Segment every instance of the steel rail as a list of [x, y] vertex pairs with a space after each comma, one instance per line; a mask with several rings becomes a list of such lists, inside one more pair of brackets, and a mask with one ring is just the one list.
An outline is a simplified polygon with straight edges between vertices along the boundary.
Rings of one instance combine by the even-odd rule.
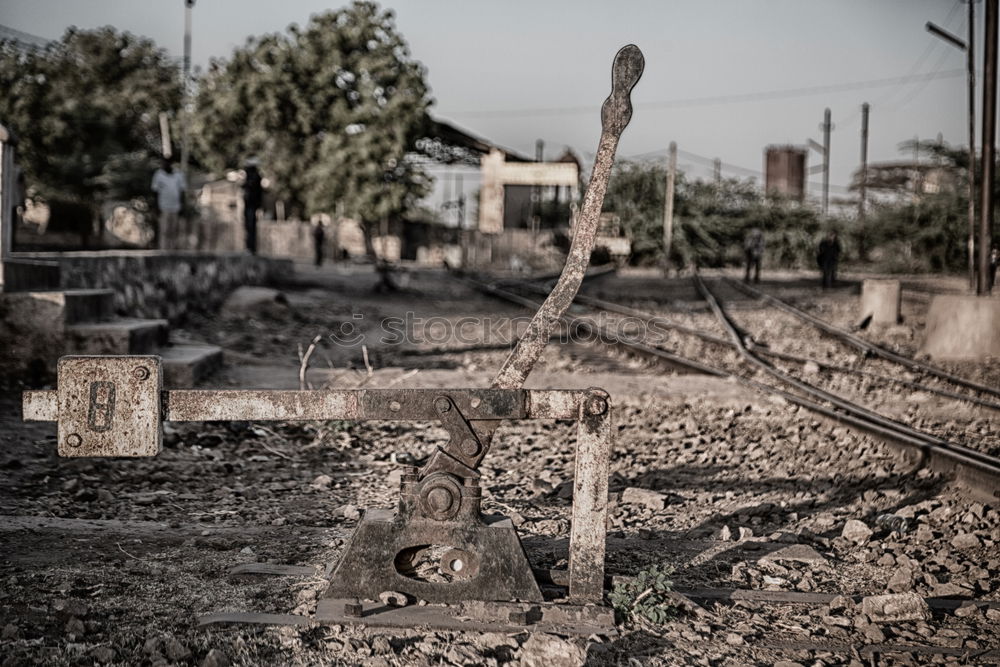
[[[652, 360], [662, 361], [717, 377], [730, 378], [742, 385], [766, 395], [772, 395], [826, 418], [877, 438], [892, 446], [898, 447], [906, 454], [919, 454], [920, 461], [941, 472], [954, 473], [969, 491], [972, 499], [994, 504], [1000, 496], [1000, 458], [981, 459], [987, 455], [969, 457], [950, 449], [945, 456], [941, 448], [921, 438], [915, 438], [894, 428], [887, 428], [868, 419], [840, 411], [772, 385], [689, 359], [659, 347], [621, 339], [606, 329], [592, 325], [577, 317], [565, 315], [563, 320], [602, 332], [606, 341]], [[537, 307], [537, 302], [493, 285], [473, 280], [466, 281], [486, 294], [532, 309]]]
[[[1000, 412], [1000, 403], [958, 393], [905, 379], [859, 369], [850, 368], [818, 360], [764, 348], [754, 350], [759, 354], [789, 362], [802, 364], [813, 363], [821, 368], [836, 372], [879, 380], [942, 396], [951, 399], [970, 403]], [[592, 308], [613, 312], [630, 317], [638, 318], [648, 322], [655, 322], [662, 327], [698, 338], [707, 342], [730, 348], [736, 348], [732, 341], [694, 328], [672, 322], [659, 316], [597, 298], [578, 294], [575, 301]], [[520, 285], [524, 289], [538, 293], [544, 293], [544, 288], [523, 280]], [[528, 281], [536, 280], [529, 277]], [[513, 280], [506, 283], [513, 284]]]
[[824, 390], [804, 382], [777, 369], [754, 354], [752, 343], [748, 346], [746, 338], [732, 321], [699, 275], [695, 274], [694, 278], [695, 284], [706, 300], [719, 320], [727, 330], [745, 360], [781, 381], [791, 385], [815, 398], [829, 402], [848, 413], [871, 422], [883, 428], [895, 431], [913, 440], [921, 441], [930, 448], [931, 453], [952, 459], [965, 466], [975, 461], [979, 469], [985, 472], [992, 470], [1000, 483], [1000, 460], [985, 453], [952, 443], [935, 435], [927, 433], [891, 419]]
[[866, 340], [804, 311], [782, 300], [729, 278], [723, 278], [727, 283], [750, 296], [764, 300], [784, 311], [814, 326], [824, 332], [870, 355], [879, 357], [917, 371], [924, 372], [976, 391], [1000, 397], [1000, 389], [984, 385], [951, 373], [945, 370], [896, 353], [881, 346]]

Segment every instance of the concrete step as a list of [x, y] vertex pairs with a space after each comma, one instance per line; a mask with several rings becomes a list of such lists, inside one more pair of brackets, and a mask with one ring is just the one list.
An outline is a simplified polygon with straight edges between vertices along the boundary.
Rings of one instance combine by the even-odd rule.
[[37, 290], [59, 289], [60, 284], [60, 266], [58, 262], [41, 260], [17, 259], [5, 259], [0, 264], [0, 291], [9, 292], [19, 292]]
[[159, 351], [163, 364], [164, 386], [171, 388], [190, 388], [210, 376], [223, 365], [223, 352], [220, 347], [204, 344], [174, 344], [165, 347]]
[[106, 322], [114, 319], [114, 289], [77, 289], [63, 290], [65, 303], [64, 320], [67, 325], [86, 323]]
[[148, 354], [156, 353], [159, 347], [167, 343], [169, 331], [168, 321], [159, 319], [141, 319], [124, 318], [103, 322], [89, 322], [73, 324], [66, 327], [66, 354], [109, 355]]

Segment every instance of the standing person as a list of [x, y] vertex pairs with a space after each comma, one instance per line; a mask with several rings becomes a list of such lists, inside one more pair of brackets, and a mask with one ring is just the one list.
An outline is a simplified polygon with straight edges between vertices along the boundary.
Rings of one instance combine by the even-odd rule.
[[246, 249], [252, 254], [257, 254], [257, 212], [262, 205], [263, 191], [262, 178], [258, 169], [259, 161], [255, 158], [249, 158], [245, 165], [245, 178], [243, 186], [244, 212], [244, 218], [246, 237]]
[[157, 194], [157, 204], [159, 211], [159, 240], [158, 245], [160, 249], [174, 249], [180, 247], [179, 232], [180, 234], [179, 220], [186, 184], [183, 173], [174, 169], [171, 160], [164, 158], [161, 167], [154, 173], [151, 184], [151, 190]]
[[836, 271], [841, 251], [841, 247], [836, 230], [831, 230], [823, 240], [819, 244], [817, 255], [817, 261], [822, 273], [822, 288], [828, 288], [833, 287], [836, 281]]
[[756, 284], [760, 282], [761, 261], [764, 253], [765, 241], [763, 233], [760, 229], [755, 227], [750, 230], [744, 240], [744, 250], [746, 262], [746, 269], [744, 282], [750, 283], [751, 277], [751, 271], [753, 268], [753, 280]]
[[318, 269], [322, 266], [324, 255], [324, 250], [325, 234], [324, 223], [320, 218], [314, 221], [314, 227], [312, 231], [314, 243], [315, 257], [315, 265]]
[[996, 245], [992, 245], [989, 260], [989, 284], [991, 287], [995, 285], [995, 280], [997, 272], [998, 264], [1000, 264], [1000, 250]]

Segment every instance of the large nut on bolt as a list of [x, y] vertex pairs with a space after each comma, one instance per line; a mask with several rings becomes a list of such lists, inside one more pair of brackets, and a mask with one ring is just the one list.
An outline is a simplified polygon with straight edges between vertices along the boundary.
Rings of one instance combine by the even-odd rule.
[[419, 498], [419, 505], [423, 514], [429, 518], [441, 521], [452, 519], [457, 515], [461, 507], [462, 499], [461, 483], [456, 477], [447, 473], [435, 473], [428, 476], [420, 485]]
[[593, 393], [588, 395], [585, 401], [585, 410], [588, 415], [595, 416], [599, 416], [605, 414], [608, 410], [608, 402], [606, 397], [600, 394]]

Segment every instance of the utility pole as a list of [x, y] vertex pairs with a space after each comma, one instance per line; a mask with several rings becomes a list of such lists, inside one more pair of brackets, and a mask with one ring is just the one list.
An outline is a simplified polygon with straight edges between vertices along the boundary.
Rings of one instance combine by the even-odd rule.
[[[188, 113], [191, 55], [191, 38], [192, 10], [195, 0], [185, 0], [185, 24], [181, 110], [181, 160], [180, 171], [185, 183], [189, 184], [188, 166], [189, 160], [189, 139], [188, 134], [189, 117]], [[179, 247], [187, 248], [193, 235], [195, 236], [194, 249], [203, 243], [199, 234], [192, 234], [192, 218], [187, 205], [189, 188], [186, 188], [181, 194], [183, 206], [183, 219], [180, 224], [183, 235]]]
[[926, 29], [933, 35], [966, 52], [968, 99], [968, 153], [969, 167], [967, 171], [968, 189], [968, 233], [967, 248], [970, 289], [976, 289], [976, 265], [975, 242], [976, 229], [975, 210], [975, 165], [976, 161], [975, 140], [975, 13], [974, 4], [976, 0], [965, 0], [968, 4], [968, 37], [966, 41], [931, 22], [926, 22]]
[[189, 158], [188, 135], [188, 115], [187, 108], [189, 100], [189, 93], [191, 58], [191, 44], [192, 10], [195, 0], [185, 0], [185, 24], [182, 85], [181, 118], [181, 171], [186, 180]]
[[721, 183], [721, 161], [718, 157], [713, 160], [713, 165], [714, 181], [716, 186], [719, 186]]
[[968, 6], [967, 74], [968, 94], [969, 165], [967, 170], [968, 188], [968, 221], [969, 225], [968, 242], [968, 265], [970, 289], [976, 287], [975, 254], [975, 235], [976, 225], [975, 202], [975, 173], [976, 153], [975, 130], [975, 68], [974, 31], [975, 17], [974, 0], [968, 0]]
[[[532, 199], [532, 226], [534, 229], [537, 225], [537, 219], [541, 211], [542, 190], [541, 186], [536, 185], [532, 187], [531, 197]], [[539, 163], [544, 162], [544, 141], [541, 139], [536, 139], [535, 152], [535, 161]]]
[[672, 236], [674, 201], [677, 154], [677, 144], [672, 141], [669, 145], [669, 152], [664, 211], [663, 235], [664, 257], [664, 271], [669, 270], [672, 242]]
[[979, 269], [977, 287], [977, 294], [981, 296], [989, 295], [992, 287], [989, 283], [989, 261], [994, 213], [993, 208], [993, 188], [995, 168], [995, 141], [996, 119], [998, 10], [998, 0], [985, 0], [985, 37], [983, 70], [984, 74], [983, 108], [982, 119], [982, 194], [980, 223]]
[[832, 129], [831, 116], [831, 110], [827, 107], [824, 112], [824, 121], [821, 127], [823, 131], [823, 163], [822, 202], [821, 209], [824, 216], [828, 214], [829, 198], [830, 147], [830, 134]]
[[870, 106], [866, 101], [862, 106], [861, 135], [861, 162], [859, 192], [859, 206], [858, 211], [860, 247], [858, 252], [863, 260], [866, 255], [866, 245], [865, 241], [867, 232], [866, 225], [866, 198], [868, 151], [869, 119]]

